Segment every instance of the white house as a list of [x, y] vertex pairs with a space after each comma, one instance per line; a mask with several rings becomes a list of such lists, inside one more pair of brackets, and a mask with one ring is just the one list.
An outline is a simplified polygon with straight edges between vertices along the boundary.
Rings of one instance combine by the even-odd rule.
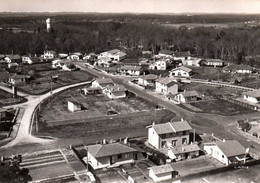
[[69, 100], [67, 101], [68, 103], [68, 110], [72, 112], [80, 111], [81, 109], [81, 104], [80, 103], [76, 101]]
[[5, 58], [4, 58], [7, 63], [21, 63], [21, 56], [16, 54], [14, 55], [5, 55]]
[[57, 53], [55, 51], [51, 50], [47, 51], [44, 51], [43, 58], [46, 59], [54, 59], [56, 57]]
[[194, 158], [199, 156], [200, 147], [199, 147], [197, 143], [192, 143], [191, 141], [191, 144], [184, 145], [180, 146], [176, 146], [172, 148], [168, 149], [168, 154], [169, 158], [176, 161], [180, 161], [181, 160]]
[[181, 103], [184, 103], [192, 101], [196, 101], [198, 99], [199, 95], [197, 91], [184, 91], [186, 92], [181, 92], [175, 95], [174, 98], [175, 100]]
[[8, 82], [13, 85], [19, 85], [26, 84], [30, 77], [31, 76], [25, 75], [21, 75], [13, 74], [15, 75], [11, 75], [9, 78]]
[[39, 63], [41, 61], [40, 58], [36, 57], [26, 56], [22, 56], [22, 63], [27, 64]]
[[126, 88], [122, 85], [116, 85], [112, 86], [106, 86], [103, 92], [106, 96], [107, 95], [108, 98], [112, 99], [116, 99], [125, 98], [126, 96]]
[[71, 60], [63, 59], [61, 60], [56, 60], [52, 61], [52, 68], [57, 68], [61, 69], [65, 71], [70, 71], [74, 69], [75, 68], [76, 68], [74, 64], [73, 64]]
[[199, 58], [194, 58], [192, 57], [191, 59], [187, 60], [183, 60], [182, 63], [184, 65], [190, 66], [194, 66], [199, 67], [201, 62], [201, 59]]
[[173, 93], [173, 95], [178, 93], [178, 86], [176, 82], [172, 80], [174, 79], [167, 77], [165, 78], [159, 78], [155, 80], [155, 91], [162, 94], [167, 95], [171, 93], [172, 95]]
[[125, 58], [127, 54], [117, 49], [114, 49], [112, 50], [100, 53], [100, 56], [99, 54], [98, 58], [101, 57], [107, 57], [111, 59], [113, 61], [117, 62], [124, 59]]
[[98, 89], [98, 87], [102, 89], [103, 89], [108, 86], [114, 86], [114, 83], [112, 79], [110, 78], [99, 78], [95, 79], [92, 83], [92, 87], [97, 87]]
[[148, 86], [153, 87], [155, 86], [155, 82], [158, 77], [157, 75], [153, 74], [149, 74], [147, 75], [139, 76], [138, 80], [138, 84], [144, 86]]
[[191, 72], [192, 70], [186, 67], [183, 66], [175, 68], [170, 71], [170, 76], [183, 77], [189, 77], [191, 76]]
[[224, 61], [220, 59], [202, 59], [200, 65], [203, 66], [219, 67], [223, 67], [224, 65]]
[[142, 72], [142, 67], [140, 66], [126, 65], [124, 65], [119, 68], [119, 72], [122, 72], [120, 73], [134, 76], [139, 76]]
[[68, 56], [67, 55], [67, 59], [75, 61], [78, 61], [82, 59], [83, 57], [82, 53], [78, 52], [74, 52], [76, 53], [73, 53]]
[[152, 178], [154, 182], [169, 180], [173, 178], [179, 177], [178, 176], [178, 172], [177, 172], [172, 168], [170, 164], [166, 164], [164, 165], [163, 165], [151, 167], [148, 168], [149, 172], [149, 177], [151, 177]]
[[222, 163], [226, 165], [228, 165], [235, 162], [243, 161], [247, 153], [244, 147], [236, 140], [225, 140], [221, 141], [218, 141], [204, 144], [204, 149], [206, 152], [208, 154]]
[[182, 61], [186, 60], [190, 60], [191, 58], [191, 53], [189, 51], [185, 51], [183, 52], [175, 52], [174, 55], [174, 60], [182, 60]]
[[68, 54], [66, 53], [58, 53], [58, 58], [63, 59], [68, 57]]
[[252, 72], [255, 68], [252, 67], [248, 65], [229, 65], [225, 67], [224, 66], [223, 72], [228, 72], [242, 74], [248, 74], [252, 73]]
[[98, 66], [102, 66], [108, 68], [106, 67], [111, 67], [113, 65], [112, 60], [111, 58], [105, 57], [100, 57], [98, 58], [100, 59], [96, 60], [94, 65]]
[[87, 152], [87, 156], [83, 158], [84, 163], [89, 163], [93, 168], [94, 169], [98, 169], [108, 167], [111, 165], [120, 164], [132, 163], [136, 160], [143, 159], [143, 158], [142, 154], [133, 148], [124, 144], [118, 143], [113, 143], [109, 144], [100, 144], [85, 146], [85, 148]]
[[159, 59], [149, 65], [149, 69], [152, 70], [166, 70], [167, 66], [167, 61], [164, 59]]
[[254, 103], [256, 104], [260, 102], [260, 89], [257, 89], [257, 90], [245, 92], [243, 94], [244, 100], [245, 100], [249, 102]]

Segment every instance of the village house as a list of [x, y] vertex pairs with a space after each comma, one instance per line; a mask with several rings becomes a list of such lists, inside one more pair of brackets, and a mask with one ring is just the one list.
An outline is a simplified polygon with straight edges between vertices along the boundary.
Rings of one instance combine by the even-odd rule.
[[9, 81], [8, 82], [13, 85], [22, 85], [27, 83], [30, 77], [31, 76], [25, 75], [21, 75], [13, 74], [15, 75], [11, 75], [9, 78]]
[[185, 51], [183, 52], [175, 52], [174, 55], [174, 60], [181, 60], [182, 62], [186, 60], [190, 60], [191, 58], [191, 53], [189, 51]]
[[217, 67], [223, 67], [224, 65], [224, 61], [220, 59], [202, 59], [200, 63], [201, 66]]
[[5, 58], [3, 59], [5, 59], [7, 63], [21, 63], [22, 60], [20, 55], [14, 54], [16, 55], [5, 55]]
[[193, 58], [193, 57], [189, 60], [183, 60], [182, 63], [184, 65], [190, 66], [194, 66], [199, 67], [200, 65], [201, 59], [199, 58]]
[[73, 64], [71, 60], [65, 59], [61, 59], [63, 60], [56, 60], [52, 61], [52, 68], [56, 68], [61, 69], [65, 71], [73, 71], [71, 70], [76, 69], [75, 65]]
[[229, 65], [225, 67], [224, 66], [223, 72], [231, 73], [244, 74], [249, 74], [253, 72], [253, 70], [254, 70], [256, 69], [248, 65], [236, 65], [232, 64], [234, 65]]
[[149, 172], [149, 177], [151, 177], [155, 183], [156, 182], [168, 180], [175, 178], [179, 177], [178, 176], [178, 172], [173, 169], [170, 164], [167, 164], [163, 165], [150, 167], [148, 168]]
[[48, 59], [46, 60], [51, 59], [52, 59], [56, 58], [57, 54], [55, 51], [51, 50], [47, 51], [44, 51], [43, 58], [44, 59]]
[[78, 61], [82, 59], [83, 59], [83, 57], [82, 53], [78, 52], [74, 52], [76, 53], [73, 53], [68, 56], [67, 55], [67, 59], [74, 61]]
[[184, 91], [186, 92], [181, 92], [177, 94], [174, 96], [174, 100], [175, 100], [181, 103], [185, 103], [198, 100], [199, 99], [199, 95], [197, 91]]
[[192, 70], [186, 67], [183, 66], [175, 68], [170, 71], [170, 76], [183, 77], [189, 77], [191, 76], [191, 72]]
[[187, 121], [179, 121], [175, 122], [171, 122], [160, 124], [154, 124], [150, 127], [148, 129], [148, 143], [150, 144], [157, 149], [158, 149], [165, 153], [170, 159], [178, 161], [178, 160], [182, 160], [188, 158], [193, 158], [199, 156], [199, 153], [200, 149], [197, 144], [198, 143], [190, 143], [190, 132], [192, 129], [190, 125], [189, 125]]
[[92, 87], [99, 88], [103, 89], [102, 90], [106, 88], [108, 86], [114, 86], [114, 83], [112, 79], [110, 78], [99, 78], [95, 79], [92, 83]]
[[260, 89], [259, 89], [252, 91], [244, 92], [243, 95], [244, 100], [245, 100], [252, 103], [256, 104], [260, 102]]
[[204, 149], [208, 155], [209, 155], [222, 163], [226, 165], [232, 164], [232, 163], [244, 161], [246, 156], [248, 152], [245, 149], [237, 140], [222, 140], [224, 141], [220, 141], [205, 143], [204, 145]]
[[96, 66], [100, 66], [108, 68], [109, 67], [113, 66], [114, 64], [110, 58], [106, 57], [99, 57], [99, 59], [95, 61], [94, 65]]
[[32, 64], [41, 62], [40, 58], [36, 57], [28, 56], [22, 56], [22, 63], [27, 64]]
[[143, 69], [142, 68], [141, 66], [125, 65], [122, 66], [118, 69], [120, 73], [128, 75], [136, 76], [140, 76], [138, 75], [142, 74]]
[[66, 53], [58, 53], [58, 58], [63, 59], [67, 58], [68, 56], [68, 54]]
[[155, 61], [149, 65], [149, 69], [152, 70], [166, 70], [167, 66], [167, 61], [164, 59], [159, 59]]
[[99, 57], [94, 53], [90, 53], [86, 55], [83, 57], [83, 60], [88, 60], [92, 58], [92, 59], [96, 59]]
[[138, 80], [138, 84], [142, 86], [148, 86], [153, 87], [155, 86], [155, 82], [158, 77], [157, 75], [153, 74], [149, 74], [147, 75], [139, 76]]
[[122, 164], [131, 163], [135, 162], [137, 160], [143, 159], [143, 157], [142, 153], [131, 147], [127, 145], [120, 143], [113, 143], [109, 144], [100, 144], [85, 146], [85, 148], [87, 151], [87, 156], [83, 158], [84, 163], [89, 163], [92, 167], [94, 169], [98, 169], [108, 167], [112, 165], [114, 166]]
[[175, 51], [165, 50], [161, 50], [158, 54], [159, 57], [172, 58], [173, 58], [174, 52]]
[[68, 105], [68, 110], [72, 112], [81, 111], [82, 109], [82, 107], [80, 103], [72, 99], [68, 100], [67, 99]]
[[9, 68], [15, 67], [19, 67], [19, 64], [15, 62], [13, 63], [8, 63], [7, 66]]
[[117, 49], [114, 49], [112, 50], [100, 53], [100, 56], [99, 54], [98, 58], [103, 57], [107, 57], [111, 59], [113, 61], [117, 62], [123, 60], [126, 56], [127, 54]]
[[162, 94], [166, 95], [170, 94], [170, 93], [174, 95], [178, 93], [178, 85], [175, 81], [174, 82], [172, 78], [168, 77], [164, 78], [159, 78], [155, 80], [155, 91]]
[[108, 98], [112, 99], [116, 99], [125, 98], [126, 96], [126, 91], [127, 91], [125, 87], [122, 85], [116, 85], [112, 86], [106, 86], [103, 92]]

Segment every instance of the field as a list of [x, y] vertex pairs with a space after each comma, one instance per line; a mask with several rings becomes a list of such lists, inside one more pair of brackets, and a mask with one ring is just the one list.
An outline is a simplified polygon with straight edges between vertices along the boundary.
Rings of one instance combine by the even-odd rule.
[[173, 28], [178, 28], [182, 26], [186, 26], [188, 28], [192, 29], [198, 27], [207, 27], [224, 28], [236, 27], [240, 27], [244, 26], [244, 23], [242, 22], [230, 22], [228, 23], [183, 23], [167, 24], [162, 24], [163, 26]]
[[26, 99], [21, 97], [13, 98], [13, 95], [10, 93], [0, 89], [0, 107], [3, 106], [9, 105], [22, 102], [26, 101]]
[[[52, 70], [47, 70], [45, 71], [37, 71], [37, 73], [30, 82], [31, 83], [19, 87], [21, 90], [31, 94], [41, 94], [51, 90], [51, 89], [58, 88], [58, 87], [74, 83], [79, 82], [90, 80], [92, 79], [92, 75], [83, 71], [78, 70], [74, 71], [70, 71]], [[52, 76], [57, 76], [58, 78], [54, 80], [51, 79]]]
[[[81, 94], [81, 88], [76, 89], [71, 89], [54, 96], [54, 97], [41, 106], [41, 109], [39, 113], [39, 130], [37, 135], [44, 136], [44, 135], [53, 136], [64, 139], [70, 138], [83, 137], [97, 133], [107, 133], [116, 130], [124, 129], [133, 127], [138, 128], [143, 128], [148, 125], [150, 125], [153, 121], [157, 123], [170, 121], [176, 114], [164, 109], [157, 109], [157, 106], [140, 98], [130, 94], [126, 99], [111, 100], [102, 95], [85, 95]], [[67, 106], [67, 99], [72, 99], [81, 103], [83, 107], [83, 111], [78, 111], [73, 113], [68, 111]]]

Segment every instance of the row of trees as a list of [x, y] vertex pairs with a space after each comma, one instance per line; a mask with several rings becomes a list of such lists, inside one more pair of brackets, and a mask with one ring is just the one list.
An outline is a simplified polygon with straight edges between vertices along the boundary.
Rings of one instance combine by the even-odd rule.
[[97, 53], [107, 49], [120, 48], [133, 51], [150, 50], [156, 53], [163, 49], [168, 49], [176, 51], [190, 51], [193, 55], [208, 58], [219, 58], [232, 61], [239, 63], [245, 62], [244, 56], [249, 55], [259, 54], [260, 50], [260, 27], [244, 28], [227, 28], [223, 29], [212, 27], [201, 27], [189, 29], [185, 26], [175, 29], [156, 24], [146, 23], [98, 22], [70, 22], [58, 22], [53, 25], [53, 30], [49, 33], [45, 32], [45, 27], [40, 23], [35, 23], [35, 33], [14, 33], [10, 30], [4, 30], [0, 31], [0, 53], [3, 54], [17, 53], [22, 55], [27, 53], [40, 54], [45, 50], [53, 49], [59, 52], [72, 52], [79, 51], [83, 53], [95, 52]]

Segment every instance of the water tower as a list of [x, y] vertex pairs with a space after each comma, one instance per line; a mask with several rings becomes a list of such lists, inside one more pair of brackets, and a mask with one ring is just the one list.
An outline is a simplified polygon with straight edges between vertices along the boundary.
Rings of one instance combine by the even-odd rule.
[[51, 19], [49, 18], [46, 19], [47, 32], [50, 32], [51, 28]]

